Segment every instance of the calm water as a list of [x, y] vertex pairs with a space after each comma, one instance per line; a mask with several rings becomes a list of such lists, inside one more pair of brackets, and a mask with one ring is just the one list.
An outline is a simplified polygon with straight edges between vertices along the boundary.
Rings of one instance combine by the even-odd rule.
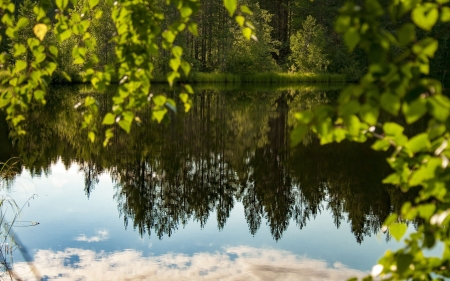
[[[130, 135], [118, 133], [108, 148], [86, 142], [86, 132], [79, 129], [82, 115], [72, 107], [87, 94], [94, 94], [85, 88], [55, 88], [44, 111], [37, 109], [28, 115], [28, 134], [21, 139], [8, 132], [6, 124], [0, 123], [0, 161], [16, 156], [22, 159], [8, 183], [10, 195], [23, 209], [14, 229], [33, 258], [36, 267], [45, 280], [136, 280], [218, 280], [340, 280], [366, 274], [386, 250], [400, 245], [379, 231], [383, 221], [390, 212], [397, 210], [408, 197], [389, 186], [382, 185], [381, 180], [390, 172], [383, 155], [373, 152], [368, 144], [349, 144], [320, 146], [314, 136], [308, 136], [302, 145], [290, 149], [289, 136], [295, 110], [333, 102], [337, 91], [332, 89], [318, 90], [304, 87], [280, 89], [198, 89], [191, 112], [174, 114], [160, 125], [150, 120], [150, 112], [144, 111], [140, 115], [144, 125], [134, 127]], [[17, 250], [14, 255], [14, 264], [24, 278], [34, 278]], [[110, 107], [108, 99], [98, 96], [102, 112]], [[177, 92], [165, 91], [170, 96]]]

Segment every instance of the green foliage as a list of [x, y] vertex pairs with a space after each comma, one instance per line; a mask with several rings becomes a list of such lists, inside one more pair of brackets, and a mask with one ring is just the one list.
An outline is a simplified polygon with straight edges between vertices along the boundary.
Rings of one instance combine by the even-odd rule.
[[[1, 83], [6, 86], [0, 92], [0, 108], [6, 112], [7, 118], [19, 134], [26, 134], [21, 124], [25, 119], [24, 115], [35, 103], [46, 104], [47, 91], [53, 75], [56, 71], [59, 77], [81, 76], [82, 82], [90, 82], [97, 91], [104, 91], [111, 83], [113, 78], [119, 79], [119, 86], [112, 100], [112, 106], [103, 124], [110, 127], [105, 131], [105, 146], [114, 134], [117, 125], [128, 133], [135, 122], [140, 123], [140, 118], [136, 114], [139, 109], [151, 107], [154, 119], [161, 122], [168, 110], [176, 111], [175, 102], [162, 96], [154, 97], [150, 90], [154, 67], [153, 60], [162, 50], [169, 55], [166, 80], [171, 87], [182, 73], [187, 77], [192, 66], [183, 59], [183, 48], [177, 45], [176, 38], [183, 32], [189, 32], [194, 36], [198, 35], [197, 24], [191, 20], [198, 12], [200, 0], [155, 1], [151, 0], [122, 1], [72, 0], [41, 1], [34, 3], [30, 0], [25, 0], [15, 18], [15, 4], [9, 0], [0, 0], [2, 30], [11, 41], [12, 65], [8, 67], [9, 74]], [[99, 128], [91, 122], [98, 113], [98, 102], [94, 97], [88, 95], [83, 102], [77, 104], [82, 110], [83, 118], [82, 127], [86, 129], [88, 137], [93, 143], [97, 138]], [[248, 7], [242, 6], [238, 9], [237, 0], [227, 0], [224, 4], [231, 16], [235, 16], [243, 35], [248, 39], [254, 37], [254, 27], [242, 14], [252, 14]], [[192, 87], [185, 85], [180, 96], [186, 110], [189, 110], [192, 100], [184, 94], [193, 94]], [[177, 15], [171, 22], [165, 22], [164, 6], [171, 6]], [[4, 52], [0, 57], [0, 64], [6, 64], [8, 57]], [[56, 6], [55, 14], [50, 16], [45, 12]], [[113, 50], [114, 55], [108, 55]]]
[[[258, 4], [251, 8], [253, 11], [252, 21], [256, 23], [256, 35], [257, 41], [253, 41], [249, 42], [244, 38], [237, 35], [238, 30], [234, 30], [233, 34], [236, 39], [233, 43], [230, 54], [225, 63], [225, 71], [231, 73], [245, 74], [275, 71], [280, 70], [276, 62], [271, 55], [271, 53], [276, 53], [279, 42], [271, 38], [271, 33], [273, 29], [270, 25], [273, 15], [269, 14], [268, 11], [261, 9]], [[239, 25], [243, 26], [243, 16], [236, 18]]]
[[[392, 154], [387, 160], [394, 172], [382, 182], [397, 185], [401, 190], [406, 191], [417, 185], [420, 189], [418, 197], [412, 202], [405, 203], [400, 212], [389, 217], [385, 222], [385, 226], [394, 238], [401, 240], [408, 229], [403, 222], [418, 219], [423, 222], [414, 233], [404, 240], [404, 247], [394, 252], [388, 251], [373, 269], [371, 275], [365, 279], [380, 278], [384, 280], [436, 280], [450, 277], [448, 261], [450, 240], [449, 231], [450, 198], [446, 189], [450, 181], [448, 165], [450, 154], [448, 146], [450, 135], [448, 128], [450, 113], [450, 99], [442, 94], [442, 86], [440, 82], [430, 78], [430, 60], [434, 57], [439, 44], [433, 33], [426, 33], [422, 31], [433, 31], [439, 20], [443, 23], [448, 21], [447, 17], [448, 9], [446, 1], [426, 2], [409, 0], [403, 1], [391, 1], [386, 11], [378, 0], [366, 0], [363, 6], [349, 2], [341, 9], [341, 13], [336, 22], [336, 30], [342, 34], [350, 51], [358, 47], [364, 50], [370, 63], [367, 71], [358, 84], [349, 86], [341, 92], [338, 107], [322, 106], [314, 110], [313, 115], [297, 114], [299, 128], [309, 127], [320, 137], [322, 144], [347, 140], [363, 142], [370, 138], [377, 139], [371, 147], [376, 150], [385, 150], [392, 149]], [[428, 123], [426, 130], [415, 135], [407, 135], [405, 128], [421, 119]], [[394, 22], [399, 22], [397, 30], [384, 30], [380, 24], [386, 12]], [[445, 249], [440, 257], [431, 257], [424, 251], [441, 244]], [[292, 137], [294, 142], [298, 143], [303, 135], [294, 130]], [[402, 115], [407, 124], [399, 122], [398, 115]]]
[[304, 22], [301, 30], [297, 31], [298, 32], [290, 37], [290, 45], [292, 53], [291, 55], [291, 59], [294, 63], [296, 68], [301, 72], [305, 72], [322, 73], [327, 71], [327, 68], [330, 62], [325, 51], [326, 45], [324, 34], [324, 29], [321, 25], [317, 23], [315, 18], [309, 15]]

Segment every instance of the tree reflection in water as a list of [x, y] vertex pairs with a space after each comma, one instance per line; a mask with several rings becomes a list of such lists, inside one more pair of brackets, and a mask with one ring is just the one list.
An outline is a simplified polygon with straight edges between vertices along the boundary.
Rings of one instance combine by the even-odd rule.
[[[126, 227], [131, 223], [141, 235], [154, 233], [160, 238], [173, 234], [180, 225], [184, 226], [191, 220], [199, 221], [203, 227], [213, 212], [217, 215], [218, 228], [223, 229], [237, 201], [242, 202], [250, 233], [255, 236], [263, 221], [267, 221], [273, 238], [278, 240], [293, 220], [301, 230], [322, 211], [329, 209], [338, 228], [346, 216], [357, 241], [361, 242], [365, 236], [378, 232], [385, 218], [410, 197], [380, 183], [389, 171], [383, 155], [373, 152], [367, 144], [320, 145], [311, 135], [301, 146], [289, 148], [289, 132], [292, 126], [294, 112], [300, 108], [313, 108], [319, 104], [332, 102], [335, 92], [303, 89], [237, 91], [203, 90], [194, 95], [194, 104], [190, 112], [174, 114], [160, 125], [151, 120], [149, 111], [142, 111], [139, 115], [144, 124], [134, 127], [130, 135], [117, 133], [109, 147], [103, 148], [100, 141], [93, 144], [86, 141], [86, 132], [78, 129], [82, 116], [72, 108], [90, 89], [80, 88], [56, 88], [45, 109], [32, 111], [28, 116], [27, 135], [19, 138], [11, 132], [9, 138], [2, 136], [0, 146], [9, 148], [0, 150], [0, 160], [18, 156], [23, 160], [23, 167], [29, 169], [34, 175], [47, 174], [51, 163], [61, 158], [67, 167], [76, 161], [85, 177], [85, 191], [88, 197], [94, 189], [100, 175], [109, 172], [115, 184], [115, 199]], [[108, 99], [98, 96], [103, 111], [109, 108]], [[101, 120], [96, 120], [99, 127]]]

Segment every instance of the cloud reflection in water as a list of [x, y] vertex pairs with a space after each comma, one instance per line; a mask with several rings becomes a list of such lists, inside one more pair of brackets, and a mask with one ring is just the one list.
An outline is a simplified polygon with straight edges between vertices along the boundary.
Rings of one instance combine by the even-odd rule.
[[[315, 260], [297, 256], [289, 252], [271, 249], [261, 249], [243, 246], [225, 248], [223, 252], [209, 253], [199, 253], [192, 256], [174, 253], [165, 254], [161, 256], [144, 257], [141, 252], [133, 250], [111, 253], [98, 252], [74, 248], [69, 248], [64, 251], [39, 250], [35, 256], [35, 263], [45, 280], [301, 280], [320, 280], [324, 281], [339, 280], [345, 280], [353, 276], [358, 277], [365, 276], [364, 272], [348, 268], [337, 262], [330, 268], [325, 261]], [[26, 280], [33, 280], [31, 276], [27, 276], [30, 268], [24, 263], [17, 263], [15, 267], [18, 273]]]
[[97, 236], [88, 237], [84, 234], [82, 234], [75, 238], [76, 241], [92, 243], [90, 242], [98, 242], [107, 240], [109, 236], [108, 231], [109, 230], [101, 230], [97, 231]]

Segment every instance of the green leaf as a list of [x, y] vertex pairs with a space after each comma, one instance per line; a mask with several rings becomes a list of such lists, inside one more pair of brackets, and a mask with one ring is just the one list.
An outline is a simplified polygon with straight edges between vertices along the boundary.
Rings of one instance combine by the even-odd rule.
[[25, 69], [26, 69], [27, 65], [27, 63], [26, 62], [22, 60], [17, 60], [15, 66], [14, 71], [17, 73]]
[[239, 26], [243, 27], [245, 22], [245, 18], [244, 17], [239, 15], [240, 16], [236, 16], [235, 18], [236, 22], [240, 25]]
[[193, 10], [189, 7], [182, 7], [180, 11], [182, 19], [183, 18], [188, 18], [193, 12]]
[[38, 24], [34, 26], [33, 30], [37, 38], [41, 41], [43, 40], [48, 30], [48, 28], [46, 24]]
[[152, 111], [152, 115], [157, 121], [159, 124], [163, 119], [164, 117], [167, 112], [167, 110], [168, 109], [164, 108], [160, 110], [154, 110]]
[[171, 99], [167, 99], [167, 103], [166, 101], [165, 106], [171, 110], [175, 113], [177, 112], [176, 103]]
[[434, 157], [430, 159], [426, 163], [420, 166], [420, 168], [412, 172], [412, 175], [409, 181], [409, 186], [411, 187], [422, 184], [425, 181], [434, 178], [436, 169], [441, 166], [443, 160], [439, 157]]
[[108, 145], [109, 141], [114, 135], [113, 131], [111, 130], [113, 129], [107, 129], [105, 132], [105, 139], [103, 143], [103, 146], [106, 147]]
[[413, 256], [409, 254], [402, 254], [397, 257], [397, 270], [398, 274], [401, 274], [407, 270], [410, 266], [413, 260]]
[[174, 72], [178, 71], [179, 66], [180, 68], [181, 60], [178, 58], [172, 58], [169, 63], [169, 65]]
[[346, 139], [346, 137], [347, 131], [341, 128], [335, 128], [333, 132], [334, 138], [334, 140], [338, 143], [339, 143], [345, 139]]
[[167, 80], [170, 86], [172, 86], [175, 80], [175, 79], [180, 77], [180, 73], [174, 71], [167, 74]]
[[189, 24], [188, 29], [191, 33], [192, 34], [195, 36], [198, 36], [198, 27], [196, 23], [192, 22], [190, 23]]
[[365, 3], [366, 8], [368, 13], [372, 15], [379, 16], [384, 14], [383, 9], [379, 2], [375, 0], [366, 0]]
[[185, 84], [184, 87], [186, 91], [190, 94], [194, 94], [194, 90], [192, 88], [189, 84]]
[[96, 137], [95, 133], [91, 131], [91, 132], [88, 133], [88, 137], [92, 143], [95, 141], [95, 137]]
[[393, 173], [391, 174], [382, 181], [383, 184], [391, 184], [396, 185], [400, 184], [400, 177], [397, 173]]
[[339, 106], [339, 110], [341, 114], [345, 116], [348, 115], [357, 114], [360, 110], [361, 107], [358, 101], [354, 100], [352, 100], [348, 102]]
[[399, 97], [396, 95], [389, 93], [383, 93], [380, 100], [381, 106], [382, 108], [393, 115], [397, 115], [399, 110], [401, 106], [401, 102]]
[[435, 56], [434, 55], [438, 48], [438, 41], [434, 39], [430, 38], [426, 38], [422, 40], [421, 40], [420, 44], [423, 46], [422, 53], [431, 58]]
[[392, 224], [389, 228], [389, 232], [397, 241], [401, 241], [400, 240], [406, 232], [407, 229], [407, 225], [403, 223], [398, 223], [396, 224]]
[[243, 28], [242, 32], [244, 36], [247, 40], [250, 40], [251, 38], [252, 32], [251, 28], [247, 27]]
[[20, 29], [28, 25], [29, 24], [29, 20], [26, 18], [25, 17], [21, 17], [18, 21], [16, 25], [16, 29]]
[[377, 123], [379, 114], [379, 108], [372, 106], [369, 104], [364, 104], [361, 108], [360, 112], [359, 114], [362, 120], [368, 124], [373, 126], [374, 125]]
[[13, 55], [14, 57], [18, 57], [26, 52], [26, 47], [22, 44], [16, 44], [18, 43], [14, 44], [13, 51]]
[[383, 125], [383, 129], [386, 134], [392, 136], [396, 136], [402, 134], [404, 130], [404, 127], [396, 123], [390, 122], [388, 122]]
[[23, 115], [19, 115], [15, 117], [12, 120], [12, 121], [15, 127], [16, 126], [21, 122], [21, 121], [26, 120], [24, 116]]
[[252, 15], [253, 15], [253, 12], [248, 8], [249, 7], [245, 5], [241, 5], [240, 8], [241, 12], [245, 14]]
[[412, 152], [415, 153], [426, 150], [431, 146], [431, 144], [429, 140], [428, 135], [427, 133], [421, 133], [423, 134], [419, 134], [410, 139], [405, 146], [408, 149]]
[[52, 45], [49, 47], [49, 49], [50, 53], [56, 57], [58, 56], [58, 48]]
[[10, 105], [11, 99], [6, 99], [0, 98], [0, 108], [2, 108], [8, 105], [9, 103]]
[[89, 5], [92, 10], [94, 8], [98, 5], [99, 1], [99, 0], [89, 0]]
[[228, 10], [230, 17], [234, 14], [237, 8], [237, 0], [224, 0], [224, 5], [227, 10]]
[[437, 119], [441, 121], [445, 121], [448, 117], [450, 113], [450, 102], [448, 98], [444, 96], [440, 95], [436, 95], [429, 98], [428, 99], [428, 105], [430, 113]]
[[383, 139], [382, 140], [378, 140], [371, 146], [374, 150], [378, 151], [382, 150], [383, 151], [387, 151], [391, 145], [389, 141], [390, 140]]
[[38, 90], [34, 91], [34, 96], [37, 101], [40, 101], [45, 102], [44, 97], [45, 99], [45, 92], [41, 90]]
[[181, 62], [181, 67], [186, 77], [187, 76], [188, 76], [190, 72], [191, 68], [190, 64], [188, 62], [184, 61]]
[[163, 37], [167, 42], [172, 43], [173, 43], [176, 37], [176, 36], [172, 31], [166, 30], [165, 32], [164, 30]]
[[60, 10], [64, 10], [68, 4], [68, 0], [56, 0], [56, 4], [57, 6]]
[[350, 52], [352, 52], [358, 44], [360, 42], [361, 38], [358, 32], [355, 28], [350, 28], [345, 32], [344, 36], [344, 40]]
[[429, 32], [436, 23], [437, 22], [439, 13], [437, 8], [433, 5], [430, 3], [426, 3], [428, 4], [423, 4], [417, 7], [412, 11], [411, 16], [414, 23], [420, 28]]
[[[389, 215], [385, 220], [383, 225], [388, 226], [389, 226], [396, 222], [398, 218], [398, 215], [395, 213], [393, 213]], [[409, 203], [408, 201], [407, 203]]]
[[298, 121], [304, 124], [308, 124], [312, 121], [313, 117], [313, 114], [309, 111], [304, 111], [300, 112], [296, 112], [294, 116]]
[[360, 121], [358, 117], [354, 115], [352, 115], [344, 117], [344, 125], [346, 126], [349, 133], [351, 135], [355, 137], [357, 137], [359, 134], [361, 125]]
[[409, 104], [405, 102], [404, 102], [402, 107], [402, 111], [408, 124], [414, 123], [416, 121], [422, 117], [427, 111], [427, 103], [425, 99], [423, 99], [419, 98]]
[[296, 146], [303, 140], [306, 135], [308, 131], [308, 126], [304, 125], [299, 125], [292, 131], [290, 135], [291, 145], [292, 147]]
[[6, 8], [6, 11], [7, 9], [10, 13], [14, 13], [15, 9], [15, 5], [13, 3], [9, 3]]
[[180, 58], [182, 56], [183, 52], [183, 48], [179, 46], [174, 46], [172, 49], [172, 53], [176, 58]]
[[131, 128], [131, 121], [123, 119], [118, 122], [118, 123], [120, 127], [128, 133], [130, 132]]
[[154, 99], [152, 99], [155, 105], [155, 106], [160, 107], [161, 107], [166, 103], [167, 99], [164, 95], [159, 95], [154, 97], [152, 98]]
[[102, 124], [105, 125], [110, 125], [114, 124], [115, 120], [115, 115], [114, 115], [111, 113], [107, 113], [104, 118]]
[[405, 23], [407, 24], [402, 25], [398, 33], [398, 40], [400, 44], [400, 45], [405, 46], [411, 42], [415, 40], [416, 35], [415, 34], [415, 27], [414, 25], [410, 23]]
[[442, 22], [449, 22], [450, 20], [450, 8], [448, 7], [443, 7], [441, 10], [441, 18], [440, 18]]
[[57, 36], [58, 37], [60, 42], [62, 42], [66, 40], [72, 35], [72, 31], [68, 29], [61, 33], [58, 33]]
[[422, 204], [424, 205], [419, 205], [417, 208], [420, 216], [426, 220], [429, 220], [433, 214], [434, 214], [436, 209], [436, 205], [434, 204]]
[[96, 101], [93, 97], [89, 96], [85, 98], [85, 107], [88, 107], [96, 103]]
[[183, 103], [184, 103], [188, 102], [189, 96], [187, 93], [183, 93], [179, 94], [179, 96]]

